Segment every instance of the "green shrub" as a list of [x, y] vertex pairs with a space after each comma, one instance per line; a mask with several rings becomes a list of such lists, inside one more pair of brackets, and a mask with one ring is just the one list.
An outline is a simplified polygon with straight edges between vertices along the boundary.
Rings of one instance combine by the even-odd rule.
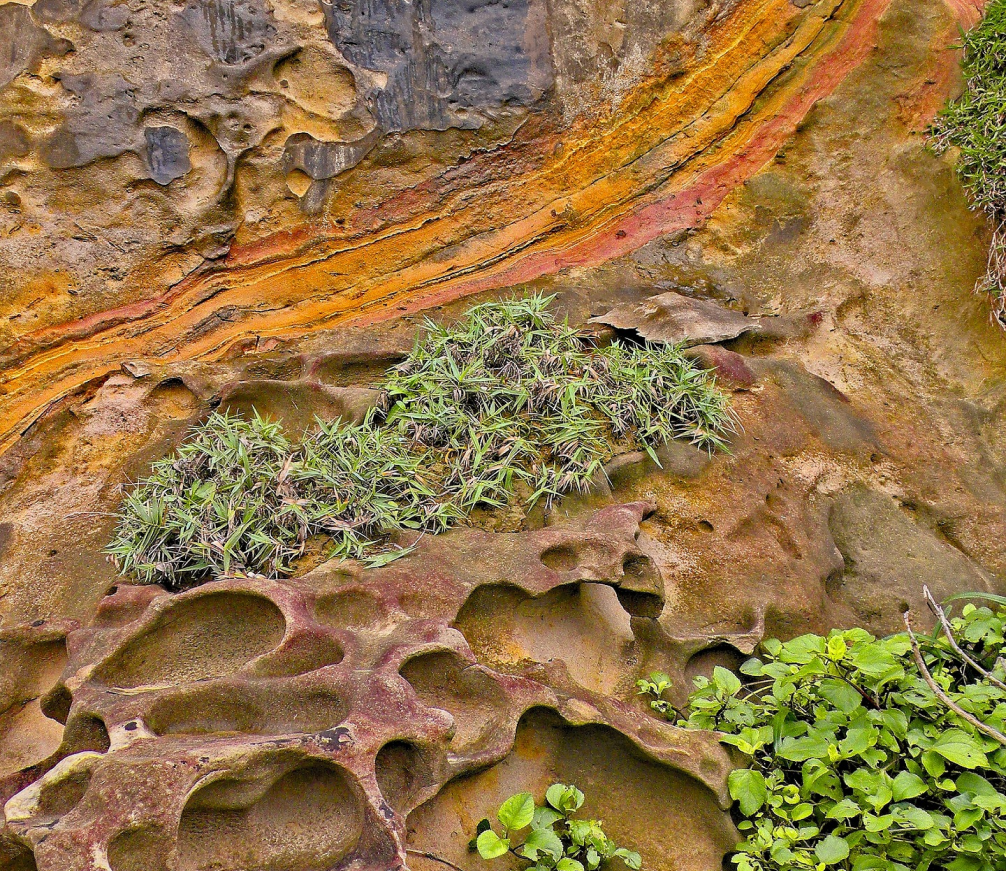
[[[641, 869], [640, 854], [619, 846], [604, 834], [601, 821], [573, 819], [573, 815], [584, 803], [584, 794], [573, 785], [554, 784], [546, 790], [545, 804], [537, 806], [531, 793], [519, 793], [510, 797], [498, 809], [497, 818], [502, 827], [501, 835], [494, 831], [489, 820], [485, 818], [479, 823], [470, 849], [476, 849], [484, 859], [493, 859], [510, 854], [526, 860], [533, 866], [529, 871], [594, 871], [603, 863], [618, 858], [632, 871]], [[514, 836], [526, 829], [527, 833], [518, 844]]]
[[990, 0], [980, 23], [963, 36], [964, 55], [962, 69], [967, 82], [963, 94], [942, 112], [932, 130], [932, 141], [938, 153], [954, 145], [961, 151], [956, 165], [958, 174], [970, 194], [975, 208], [984, 211], [992, 224], [993, 234], [987, 271], [978, 288], [989, 293], [994, 301], [996, 318], [1006, 327], [1006, 0]]
[[330, 537], [333, 555], [385, 562], [401, 551], [387, 549], [386, 538], [397, 530], [437, 533], [463, 520], [476, 508], [502, 508], [519, 496], [528, 505], [572, 491], [585, 491], [602, 473], [604, 463], [620, 451], [643, 449], [656, 459], [655, 447], [678, 436], [710, 450], [723, 444], [732, 422], [725, 396], [716, 389], [712, 375], [694, 366], [676, 347], [614, 344], [598, 350], [548, 311], [549, 298], [537, 297], [475, 306], [459, 324], [447, 328], [431, 323], [409, 357], [385, 377], [383, 400], [360, 426], [318, 421], [317, 431], [292, 444], [277, 423], [214, 413], [173, 456], [155, 463], [150, 476], [125, 496], [115, 537], [108, 549], [122, 572], [177, 588], [235, 572], [284, 576], [312, 536]]
[[[859, 628], [764, 643], [764, 656], [748, 661], [740, 671], [750, 679], [744, 684], [730, 671], [717, 667], [711, 679], [698, 678], [682, 726], [715, 730], [751, 759], [750, 767], [731, 772], [728, 784], [742, 820], [738, 826], [745, 838], [732, 858], [739, 871], [850, 869], [854, 871], [1003, 871], [1006, 867], [1006, 689], [1002, 658], [1006, 613], [968, 604], [959, 617], [946, 622], [952, 633], [919, 638], [907, 633], [879, 640]], [[640, 684], [640, 691], [651, 696], [664, 682], [656, 675]]]

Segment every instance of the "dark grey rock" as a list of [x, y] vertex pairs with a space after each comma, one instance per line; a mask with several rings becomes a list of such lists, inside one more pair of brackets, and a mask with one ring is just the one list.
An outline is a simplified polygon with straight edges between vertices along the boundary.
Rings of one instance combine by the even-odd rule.
[[79, 98], [78, 105], [68, 114], [65, 124], [57, 130], [41, 150], [42, 159], [52, 168], [59, 169], [85, 165], [99, 158], [114, 157], [136, 148], [140, 113], [135, 104], [134, 86], [118, 74], [108, 75], [86, 74], [77, 76], [63, 75], [61, 82], [64, 88]]
[[22, 157], [28, 154], [31, 144], [27, 134], [19, 125], [9, 121], [0, 121], [0, 161], [13, 157]]
[[375, 0], [363, 3], [350, 0], [323, 4], [332, 41], [351, 63], [387, 74], [387, 85], [368, 94], [368, 103], [380, 126], [387, 132], [414, 129], [476, 128], [483, 122], [478, 113], [510, 105], [531, 106], [553, 82], [549, 50], [526, 49], [543, 43], [527, 37], [530, 29], [539, 27], [545, 16], [536, 7], [542, 0], [423, 0], [413, 3], [402, 0]]
[[144, 132], [147, 147], [145, 152], [152, 179], [161, 185], [166, 185], [189, 172], [191, 168], [188, 139], [183, 132], [169, 126], [147, 127]]
[[129, 20], [129, 7], [121, 0], [37, 0], [33, 7], [33, 11], [37, 18], [42, 21], [62, 23], [74, 21], [95, 32], [108, 32], [120, 30]]
[[86, 4], [79, 19], [80, 23], [89, 29], [98, 32], [111, 32], [121, 30], [127, 23], [129, 19], [129, 9], [125, 3], [119, 3], [103, 2], [103, 0], [94, 0]]
[[262, 0], [192, 0], [179, 17], [186, 24], [205, 53], [220, 63], [234, 65], [246, 63], [263, 53], [276, 35], [276, 29], [271, 20], [271, 13]]
[[27, 7], [17, 4], [0, 5], [0, 88], [5, 87], [23, 72], [36, 70], [41, 59], [48, 55], [62, 55], [72, 49], [72, 44], [66, 40], [53, 37], [47, 30], [36, 23]]
[[320, 141], [305, 133], [295, 134], [287, 140], [285, 148], [285, 158], [287, 162], [287, 171], [300, 170], [314, 180], [320, 180], [332, 178], [357, 165], [372, 149], [380, 137], [380, 131], [376, 130], [359, 140], [347, 142], [326, 142]]

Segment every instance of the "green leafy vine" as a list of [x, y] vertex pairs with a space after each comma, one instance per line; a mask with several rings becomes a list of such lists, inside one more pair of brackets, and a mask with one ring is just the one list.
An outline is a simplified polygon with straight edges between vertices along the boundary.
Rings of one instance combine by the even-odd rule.
[[[657, 673], [638, 684], [656, 712], [687, 728], [711, 729], [749, 758], [750, 764], [729, 774], [729, 790], [736, 803], [742, 840], [731, 859], [739, 871], [828, 871], [1006, 871], [1006, 664], [1003, 660], [1006, 611], [968, 603], [956, 618], [928, 598], [939, 620], [934, 635], [917, 635], [906, 616], [906, 632], [880, 639], [861, 629], [835, 630], [826, 636], [804, 635], [786, 642], [764, 641], [761, 655], [742, 665], [744, 679], [719, 666], [709, 678], [697, 677], [686, 713], [680, 715], [663, 697], [670, 687], [668, 676]], [[1006, 600], [988, 596], [994, 605], [1006, 605]]]

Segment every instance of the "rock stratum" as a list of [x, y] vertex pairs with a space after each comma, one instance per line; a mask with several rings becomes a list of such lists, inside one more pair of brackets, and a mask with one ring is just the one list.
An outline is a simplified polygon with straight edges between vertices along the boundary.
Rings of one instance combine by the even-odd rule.
[[[0, 4], [0, 461], [0, 870], [9, 871], [292, 871], [440, 869], [430, 851], [470, 871], [486, 866], [465, 848], [477, 822], [511, 792], [574, 781], [615, 840], [640, 850], [647, 871], [715, 871], [735, 840], [724, 783], [734, 760], [708, 735], [682, 731], [651, 717], [633, 682], [657, 667], [670, 673], [680, 703], [693, 676], [740, 663], [762, 638], [859, 624], [881, 634], [898, 628], [903, 607], [921, 608], [921, 592], [1006, 591], [1006, 339], [971, 288], [983, 271], [989, 230], [968, 208], [951, 163], [925, 149], [925, 127], [958, 84], [957, 27], [977, 20], [979, 7], [940, 0], [670, 2], [315, 0], [43, 0]], [[128, 584], [103, 557], [122, 492], [215, 407], [266, 412], [301, 433], [315, 416], [354, 418], [372, 401], [371, 386], [411, 348], [423, 313], [446, 319], [515, 287], [547, 291], [573, 324], [687, 344], [730, 394], [740, 422], [729, 451], [710, 456], [684, 444], [612, 460], [604, 488], [533, 513], [515, 532], [474, 527], [424, 539], [414, 553], [381, 569], [307, 559], [292, 579], [225, 578], [179, 594]]]

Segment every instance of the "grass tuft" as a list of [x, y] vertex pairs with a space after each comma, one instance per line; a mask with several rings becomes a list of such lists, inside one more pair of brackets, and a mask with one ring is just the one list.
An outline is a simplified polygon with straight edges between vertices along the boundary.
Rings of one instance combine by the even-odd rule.
[[991, 0], [981, 21], [961, 38], [964, 52], [962, 68], [966, 83], [963, 94], [945, 108], [931, 130], [931, 141], [938, 154], [953, 146], [960, 150], [955, 169], [971, 198], [974, 209], [984, 211], [992, 226], [993, 233], [986, 273], [976, 286], [976, 290], [989, 295], [993, 305], [993, 314], [1002, 327], [1006, 327], [1006, 0]]
[[150, 476], [125, 496], [116, 535], [107, 549], [121, 571], [145, 583], [159, 582], [177, 590], [214, 576], [248, 573], [285, 576], [312, 536], [330, 538], [333, 556], [388, 562], [388, 536], [398, 530], [437, 533], [465, 520], [475, 508], [504, 509], [521, 499], [527, 506], [571, 492], [585, 492], [603, 473], [603, 465], [617, 453], [644, 449], [656, 460], [656, 447], [678, 437], [710, 450], [723, 446], [733, 420], [725, 396], [716, 388], [712, 374], [697, 368], [676, 346], [615, 344], [595, 349], [548, 310], [552, 297], [537, 296], [475, 306], [457, 325], [441, 326], [429, 321], [409, 358], [386, 375], [382, 401], [360, 426], [318, 421], [317, 430], [294, 445], [277, 425], [256, 415], [250, 420], [215, 412], [174, 455], [155, 463]]

